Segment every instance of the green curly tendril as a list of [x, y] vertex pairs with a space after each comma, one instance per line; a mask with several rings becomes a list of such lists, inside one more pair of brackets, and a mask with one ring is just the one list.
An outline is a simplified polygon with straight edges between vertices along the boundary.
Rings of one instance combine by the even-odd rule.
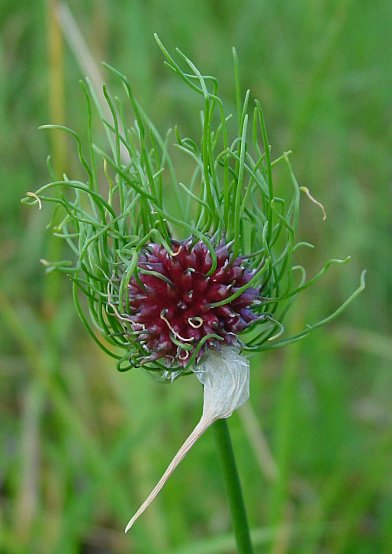
[[[272, 160], [262, 108], [257, 100], [251, 105], [250, 90], [242, 98], [236, 52], [233, 48], [237, 107], [236, 122], [225, 110], [224, 101], [218, 96], [218, 80], [202, 74], [191, 61], [177, 48], [178, 64], [155, 35], [168, 67], [200, 98], [202, 110], [200, 141], [181, 136], [179, 128], [161, 135], [136, 100], [126, 77], [109, 65], [105, 65], [123, 85], [126, 103], [112, 97], [108, 87], [103, 88], [107, 106], [101, 107], [90, 81], [80, 83], [86, 100], [88, 128], [87, 143], [83, 143], [78, 133], [62, 125], [46, 125], [40, 128], [67, 133], [74, 139], [79, 160], [85, 174], [85, 180], [75, 180], [67, 177], [48, 183], [22, 200], [26, 204], [40, 206], [46, 202], [55, 204], [56, 223], [51, 224], [52, 233], [67, 243], [72, 253], [71, 260], [43, 261], [48, 271], [56, 270], [67, 274], [73, 283], [73, 296], [77, 312], [92, 338], [106, 353], [115, 358], [120, 372], [139, 366], [144, 351], [134, 330], [125, 333], [118, 316], [129, 311], [128, 284], [131, 277], [138, 274], [137, 262], [141, 249], [152, 241], [162, 245], [171, 253], [171, 239], [192, 236], [204, 242], [210, 252], [212, 264], [209, 274], [214, 272], [217, 262], [214, 244], [223, 239], [233, 243], [233, 256], [243, 256], [255, 271], [251, 280], [228, 298], [215, 303], [213, 307], [228, 304], [250, 287], [262, 287], [262, 300], [252, 310], [261, 317], [240, 335], [243, 351], [253, 352], [275, 349], [302, 339], [340, 314], [365, 287], [365, 270], [361, 275], [359, 286], [345, 302], [330, 315], [316, 323], [308, 325], [294, 337], [285, 337], [283, 321], [296, 296], [318, 281], [333, 264], [345, 264], [349, 260], [330, 259], [313, 278], [307, 278], [305, 269], [294, 262], [294, 254], [299, 247], [312, 247], [310, 243], [296, 242], [301, 191], [290, 164], [288, 152]], [[171, 139], [176, 141], [174, 145], [194, 165], [189, 183], [179, 182], [171, 155]], [[290, 201], [276, 195], [272, 174], [277, 165], [286, 167], [286, 177], [292, 189]], [[96, 116], [103, 126], [109, 148], [103, 151], [93, 140], [93, 120]], [[209, 338], [222, 339], [216, 335], [208, 335], [201, 340], [182, 372], [189, 373], [202, 346]], [[148, 370], [166, 372], [172, 369], [161, 362], [153, 361], [142, 366]], [[87, 304], [80, 302], [79, 292], [86, 297]], [[319, 205], [306, 189], [309, 198]]]

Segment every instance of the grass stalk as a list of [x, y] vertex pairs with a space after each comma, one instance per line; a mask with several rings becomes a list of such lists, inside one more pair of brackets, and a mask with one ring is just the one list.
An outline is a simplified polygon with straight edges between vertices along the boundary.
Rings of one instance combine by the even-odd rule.
[[[49, 103], [50, 120], [58, 124], [64, 124], [65, 120], [65, 94], [64, 71], [64, 45], [62, 33], [58, 18], [59, 4], [58, 0], [47, 0], [47, 37], [48, 51], [49, 73], [49, 93], [48, 97]], [[61, 133], [53, 133], [51, 136], [52, 161], [54, 170], [57, 177], [61, 177], [65, 169], [66, 151], [66, 136]]]
[[[46, 0], [46, 23], [48, 66], [48, 92], [49, 120], [58, 124], [65, 124], [65, 87], [64, 64], [64, 46], [63, 37], [58, 19], [59, 4], [58, 0]], [[51, 134], [51, 164], [56, 178], [61, 178], [65, 171], [67, 154], [67, 136], [63, 133], [56, 132]], [[60, 292], [60, 284], [59, 275], [53, 274], [47, 279], [43, 298], [43, 310], [49, 322], [54, 315]], [[47, 259], [56, 259], [61, 255], [62, 242], [52, 236], [48, 246]]]

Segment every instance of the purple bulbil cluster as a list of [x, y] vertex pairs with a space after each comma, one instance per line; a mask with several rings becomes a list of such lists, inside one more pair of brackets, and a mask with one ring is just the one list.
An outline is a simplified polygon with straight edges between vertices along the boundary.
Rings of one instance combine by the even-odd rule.
[[251, 311], [250, 306], [259, 296], [259, 290], [249, 287], [236, 298], [221, 306], [214, 307], [213, 304], [228, 298], [250, 281], [254, 271], [245, 268], [241, 257], [233, 259], [228, 245], [221, 243], [216, 247], [217, 266], [214, 272], [208, 275], [212, 265], [211, 255], [206, 245], [201, 241], [195, 243], [190, 239], [181, 242], [172, 241], [172, 255], [160, 244], [149, 244], [139, 256], [137, 274], [131, 278], [128, 287], [131, 311], [130, 318], [132, 327], [146, 351], [145, 362], [164, 358], [169, 364], [175, 362], [184, 367], [204, 336], [217, 335], [221, 341], [213, 337], [206, 339], [197, 355], [197, 361], [207, 348], [216, 346], [217, 343], [231, 345], [236, 343], [236, 336], [258, 317]]

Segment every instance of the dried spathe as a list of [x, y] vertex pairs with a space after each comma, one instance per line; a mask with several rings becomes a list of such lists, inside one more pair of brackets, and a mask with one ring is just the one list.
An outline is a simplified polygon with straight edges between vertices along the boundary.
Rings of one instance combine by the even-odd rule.
[[240, 355], [237, 349], [225, 346], [218, 351], [209, 350], [202, 363], [195, 368], [195, 373], [204, 387], [204, 399], [202, 416], [200, 420], [174, 457], [163, 475], [148, 497], [128, 523], [125, 531], [126, 533], [154, 500], [178, 465], [207, 428], [218, 419], [230, 417], [233, 412], [247, 401], [249, 397], [249, 363], [247, 359]]

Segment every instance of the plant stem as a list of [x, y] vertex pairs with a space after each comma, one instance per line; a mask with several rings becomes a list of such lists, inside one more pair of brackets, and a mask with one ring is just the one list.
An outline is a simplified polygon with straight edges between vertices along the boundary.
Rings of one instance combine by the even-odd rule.
[[213, 425], [216, 440], [223, 468], [223, 474], [226, 486], [231, 513], [233, 527], [239, 554], [251, 554], [253, 553], [246, 511], [238, 472], [228, 426], [227, 419], [219, 419]]

